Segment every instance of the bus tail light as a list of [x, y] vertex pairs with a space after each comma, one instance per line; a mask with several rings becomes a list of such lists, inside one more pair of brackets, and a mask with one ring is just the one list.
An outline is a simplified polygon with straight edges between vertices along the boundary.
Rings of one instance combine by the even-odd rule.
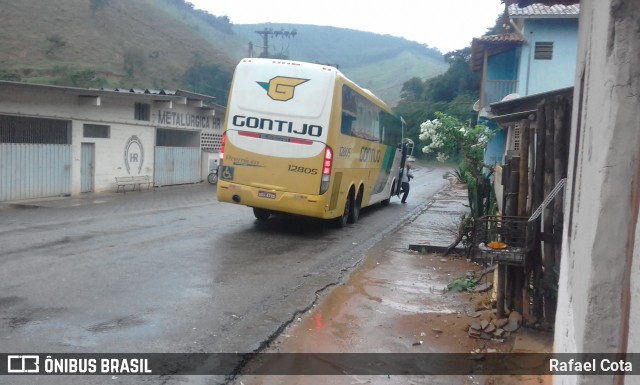
[[320, 194], [324, 194], [328, 190], [329, 186], [333, 160], [333, 151], [328, 145], [325, 150], [324, 161], [323, 159], [322, 176], [320, 190]]
[[222, 161], [224, 160], [224, 155], [226, 140], [226, 131], [223, 135], [222, 139], [221, 144], [219, 155], [221, 163], [222, 165]]

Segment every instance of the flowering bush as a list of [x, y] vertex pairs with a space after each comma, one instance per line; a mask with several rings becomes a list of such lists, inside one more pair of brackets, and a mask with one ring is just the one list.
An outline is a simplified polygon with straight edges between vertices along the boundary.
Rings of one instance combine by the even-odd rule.
[[492, 133], [485, 125], [477, 125], [473, 127], [466, 126], [455, 117], [440, 112], [436, 112], [436, 119], [423, 122], [420, 126], [420, 132], [419, 139], [426, 143], [422, 150], [426, 154], [436, 154], [436, 159], [441, 162], [444, 162], [452, 157], [462, 156], [471, 169], [470, 171], [477, 177], [481, 174], [483, 166], [484, 151]]
[[477, 125], [473, 127], [466, 126], [456, 118], [440, 112], [436, 112], [436, 119], [426, 121], [420, 125], [420, 132], [419, 139], [426, 143], [422, 150], [426, 154], [436, 154], [436, 160], [443, 162], [452, 157], [456, 158], [463, 157], [463, 161], [458, 170], [458, 175], [467, 185], [472, 218], [476, 218], [491, 213], [494, 209], [493, 204], [495, 199], [492, 195], [489, 176], [483, 174], [484, 162], [484, 151], [493, 132], [484, 125]]

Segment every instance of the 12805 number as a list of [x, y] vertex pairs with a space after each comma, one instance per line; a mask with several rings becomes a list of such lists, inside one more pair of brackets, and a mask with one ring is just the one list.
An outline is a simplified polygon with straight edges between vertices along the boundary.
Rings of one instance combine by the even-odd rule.
[[288, 167], [288, 171], [293, 172], [302, 173], [312, 175], [317, 175], [318, 173], [318, 169], [312, 168], [307, 168], [300, 166], [293, 165], [289, 165]]

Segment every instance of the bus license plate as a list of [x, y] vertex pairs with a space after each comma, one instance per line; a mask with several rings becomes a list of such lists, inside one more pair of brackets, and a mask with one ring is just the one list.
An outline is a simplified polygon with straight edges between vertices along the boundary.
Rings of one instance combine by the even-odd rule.
[[266, 198], [271, 199], [276, 199], [276, 194], [271, 192], [261, 191], [258, 192], [258, 197]]

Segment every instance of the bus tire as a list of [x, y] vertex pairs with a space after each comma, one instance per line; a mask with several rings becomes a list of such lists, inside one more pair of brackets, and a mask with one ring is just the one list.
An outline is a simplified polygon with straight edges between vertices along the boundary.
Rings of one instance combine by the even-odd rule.
[[335, 219], [335, 223], [338, 228], [342, 228], [346, 226], [348, 222], [352, 208], [353, 204], [353, 197], [352, 193], [349, 193], [349, 194], [345, 201], [345, 205], [344, 210], [342, 215], [336, 218]]
[[253, 208], [253, 211], [255, 218], [261, 221], [267, 221], [271, 215], [269, 211], [265, 209], [257, 208]]
[[351, 209], [349, 213], [348, 222], [352, 224], [357, 222], [359, 218], [361, 208], [362, 200], [362, 195], [363, 194], [359, 193], [357, 199], [354, 200]]

